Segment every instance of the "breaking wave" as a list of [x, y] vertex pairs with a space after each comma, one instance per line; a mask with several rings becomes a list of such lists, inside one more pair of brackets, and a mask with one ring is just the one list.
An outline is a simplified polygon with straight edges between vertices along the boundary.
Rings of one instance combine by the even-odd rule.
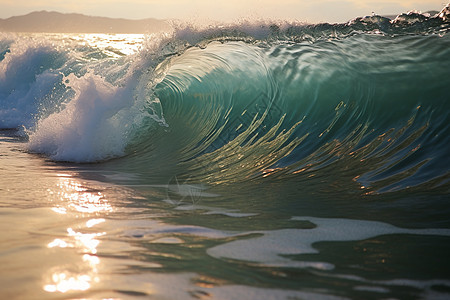
[[[379, 16], [357, 18], [345, 24], [332, 24], [244, 23], [199, 29], [191, 26], [176, 26], [175, 32], [143, 37], [136, 43], [136, 37], [117, 37], [106, 45], [82, 43], [83, 37], [72, 35], [16, 35], [3, 33], [0, 40], [0, 128], [18, 128], [28, 139], [27, 150], [47, 155], [52, 160], [76, 162], [115, 162], [136, 170], [166, 166], [172, 173], [183, 174], [196, 181], [217, 184], [257, 180], [324, 180], [330, 176], [351, 182], [368, 191], [389, 191], [414, 187], [441, 188], [449, 184], [449, 105], [450, 67], [449, 10], [447, 5], [436, 17], [415, 13], [403, 14], [392, 20]], [[135, 50], [128, 54], [122, 44]], [[98, 35], [97, 41], [107, 38]]]

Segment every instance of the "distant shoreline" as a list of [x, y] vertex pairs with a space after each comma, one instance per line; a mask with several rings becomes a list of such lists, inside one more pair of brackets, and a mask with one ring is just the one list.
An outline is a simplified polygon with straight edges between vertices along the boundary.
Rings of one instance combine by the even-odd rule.
[[58, 33], [93, 33], [140, 34], [151, 33], [170, 30], [170, 26], [166, 21], [152, 18], [137, 20], [122, 19], [114, 18], [89, 16], [72, 13], [68, 14], [56, 12], [40, 11], [21, 16], [16, 16], [5, 19], [0, 19], [0, 32]]
[[[173, 29], [167, 20], [151, 18], [136, 20], [117, 18], [91, 16], [75, 13], [66, 13], [43, 11], [39, 11], [20, 16], [15, 16], [4, 19], [0, 19], [0, 32], [29, 33], [59, 33], [90, 34], [141, 34], [154, 33], [164, 31], [169, 31]], [[395, 19], [398, 15], [391, 14], [389, 15], [382, 16], [389, 19]], [[435, 10], [424, 12], [432, 16], [440, 12]]]

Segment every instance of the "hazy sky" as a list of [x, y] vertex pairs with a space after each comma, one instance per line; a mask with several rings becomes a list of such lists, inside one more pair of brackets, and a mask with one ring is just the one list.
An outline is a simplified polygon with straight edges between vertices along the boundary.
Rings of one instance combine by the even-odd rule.
[[439, 10], [449, 2], [442, 0], [383, 0], [379, 1], [371, 0], [0, 0], [0, 18], [7, 18], [11, 16], [27, 14], [32, 11], [43, 10], [65, 12], [73, 12], [96, 16], [118, 17], [136, 19], [151, 17], [158, 18], [207, 19], [227, 21], [250, 17], [251, 18], [294, 19], [299, 21], [316, 22], [324, 21], [331, 22], [344, 22], [357, 16], [365, 16], [374, 12], [378, 14], [395, 14], [412, 10], [426, 11], [431, 10]]

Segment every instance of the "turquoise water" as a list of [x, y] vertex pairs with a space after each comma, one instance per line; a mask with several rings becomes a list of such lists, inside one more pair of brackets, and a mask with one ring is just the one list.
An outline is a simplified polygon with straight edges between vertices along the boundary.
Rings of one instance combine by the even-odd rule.
[[392, 21], [376, 16], [356, 19], [346, 24], [309, 25], [249, 23], [199, 29], [184, 27], [160, 35], [2, 34], [0, 41], [0, 233], [0, 293], [2, 298], [29, 299], [77, 298], [160, 299], [432, 299], [450, 296], [450, 266], [446, 259], [450, 250], [449, 155], [449, 127], [450, 45], [447, 14], [432, 18], [416, 14], [404, 15]]

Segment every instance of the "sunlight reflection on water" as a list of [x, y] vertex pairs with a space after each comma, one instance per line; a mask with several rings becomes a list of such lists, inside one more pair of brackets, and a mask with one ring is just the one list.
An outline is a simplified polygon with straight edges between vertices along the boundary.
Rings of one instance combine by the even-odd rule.
[[109, 212], [113, 209], [101, 191], [90, 191], [81, 183], [72, 178], [60, 177], [57, 185], [59, 189], [56, 194], [61, 201], [64, 201], [65, 206], [67, 202], [67, 207], [58, 206], [53, 208], [54, 211], [58, 213], [65, 213], [69, 207], [69, 209], [74, 209], [81, 213], [86, 213]]
[[141, 47], [142, 43], [145, 38], [145, 34], [81, 34], [77, 35], [70, 35], [65, 38], [70, 38], [77, 41], [81, 42], [91, 47], [95, 47], [101, 49], [106, 53], [112, 56], [117, 58], [125, 55], [129, 55], [134, 53], [138, 51]]
[[[98, 237], [105, 235], [107, 232], [92, 232], [92, 228], [99, 224], [105, 222], [105, 218], [91, 218], [77, 228], [73, 227], [68, 227], [66, 236], [62, 238], [56, 238], [51, 242], [47, 244], [47, 248], [71, 248], [81, 255], [81, 261], [75, 261], [71, 263], [54, 267], [50, 270], [43, 286], [43, 290], [49, 292], [58, 292], [65, 293], [71, 291], [85, 291], [92, 287], [92, 283], [99, 283], [100, 279], [98, 275], [98, 270], [101, 260], [96, 254], [100, 241]], [[105, 195], [99, 191], [90, 190], [85, 184], [66, 174], [58, 174], [57, 191], [48, 190], [50, 194], [57, 195], [57, 198], [60, 202], [52, 210], [59, 214], [75, 213], [77, 217], [84, 217], [101, 213], [107, 213], [113, 210]], [[87, 230], [91, 232], [84, 232]]]

